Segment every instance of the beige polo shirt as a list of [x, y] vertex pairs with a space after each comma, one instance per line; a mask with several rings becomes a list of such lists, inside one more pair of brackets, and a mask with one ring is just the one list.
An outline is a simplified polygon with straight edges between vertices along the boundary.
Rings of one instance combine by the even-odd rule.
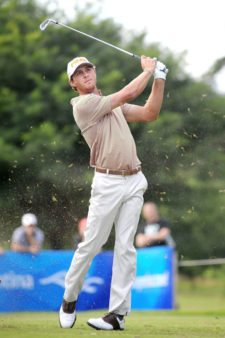
[[124, 115], [125, 111], [129, 108], [127, 104], [112, 110], [110, 96], [101, 96], [93, 94], [87, 94], [72, 99], [71, 103], [73, 107], [73, 113], [75, 120], [83, 135], [90, 149], [90, 164], [92, 167], [96, 167], [119, 170], [130, 170], [138, 167], [141, 163], [137, 156], [135, 143]]

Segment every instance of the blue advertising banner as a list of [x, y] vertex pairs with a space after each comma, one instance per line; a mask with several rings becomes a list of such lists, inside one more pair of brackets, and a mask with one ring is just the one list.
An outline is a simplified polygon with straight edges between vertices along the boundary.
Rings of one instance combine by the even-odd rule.
[[[63, 297], [65, 276], [73, 256], [73, 251], [43, 251], [36, 255], [21, 253], [8, 252], [0, 256], [0, 312], [25, 311], [58, 311]], [[138, 250], [137, 259], [137, 276], [132, 293], [132, 308], [137, 309], [168, 309], [173, 307], [173, 276], [172, 261], [173, 249], [165, 247], [166, 248], [158, 248]], [[100, 253], [95, 257], [87, 274], [77, 305], [79, 310], [85, 310], [104, 309], [108, 308], [112, 268], [113, 252], [109, 251]]]
[[137, 259], [137, 271], [136, 278], [132, 290], [132, 309], [141, 309], [145, 310], [154, 309], [174, 309], [174, 278], [175, 274], [174, 267], [174, 249], [166, 246], [159, 246], [157, 247], [147, 248], [138, 250]]

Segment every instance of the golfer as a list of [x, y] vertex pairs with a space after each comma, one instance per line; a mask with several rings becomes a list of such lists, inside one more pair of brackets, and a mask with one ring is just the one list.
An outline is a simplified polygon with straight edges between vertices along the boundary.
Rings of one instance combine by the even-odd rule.
[[[75, 120], [90, 149], [90, 164], [95, 170], [92, 184], [91, 195], [86, 228], [83, 242], [79, 244], [72, 261], [65, 280], [65, 292], [59, 314], [60, 327], [65, 328], [72, 328], [76, 320], [76, 303], [85, 277], [93, 258], [100, 250], [109, 237], [113, 224], [115, 225], [115, 243], [109, 307], [109, 312], [101, 318], [89, 319], [87, 324], [96, 329], [107, 330], [123, 330], [125, 326], [124, 316], [129, 313], [131, 306], [131, 288], [135, 279], [136, 261], [136, 254], [133, 244], [141, 210], [143, 205], [143, 195], [147, 187], [147, 181], [141, 169], [141, 163], [137, 156], [135, 143], [127, 122], [150, 122], [157, 119], [163, 99], [164, 87], [167, 71], [166, 66], [160, 62], [145, 56], [141, 56], [141, 73], [131, 82], [118, 92], [107, 96], [102, 95], [96, 84], [96, 67], [84, 57], [77, 57], [68, 63], [67, 70], [70, 86], [80, 95], [71, 100]], [[153, 74], [154, 79], [150, 95], [146, 102], [143, 106], [128, 104], [142, 93]]]

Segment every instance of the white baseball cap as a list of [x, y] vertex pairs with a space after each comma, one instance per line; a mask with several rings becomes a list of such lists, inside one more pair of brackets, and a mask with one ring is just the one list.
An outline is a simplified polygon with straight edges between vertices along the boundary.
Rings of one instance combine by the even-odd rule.
[[71, 77], [77, 69], [79, 67], [82, 65], [88, 65], [92, 67], [94, 67], [94, 65], [90, 62], [89, 62], [87, 58], [83, 57], [76, 57], [68, 63], [67, 68], [67, 74], [70, 81]]
[[28, 214], [24, 214], [22, 217], [21, 221], [23, 226], [26, 227], [31, 225], [35, 225], [36, 226], [38, 222], [37, 219], [37, 218], [34, 214], [30, 213], [26, 213]]

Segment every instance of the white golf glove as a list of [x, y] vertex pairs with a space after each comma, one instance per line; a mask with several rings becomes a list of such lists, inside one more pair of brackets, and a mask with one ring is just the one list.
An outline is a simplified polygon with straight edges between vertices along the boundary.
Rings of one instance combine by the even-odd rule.
[[154, 79], [158, 79], [158, 78], [166, 80], [166, 75], [167, 77], [168, 70], [164, 64], [162, 62], [158, 61], [157, 60], [156, 67], [154, 73]]

